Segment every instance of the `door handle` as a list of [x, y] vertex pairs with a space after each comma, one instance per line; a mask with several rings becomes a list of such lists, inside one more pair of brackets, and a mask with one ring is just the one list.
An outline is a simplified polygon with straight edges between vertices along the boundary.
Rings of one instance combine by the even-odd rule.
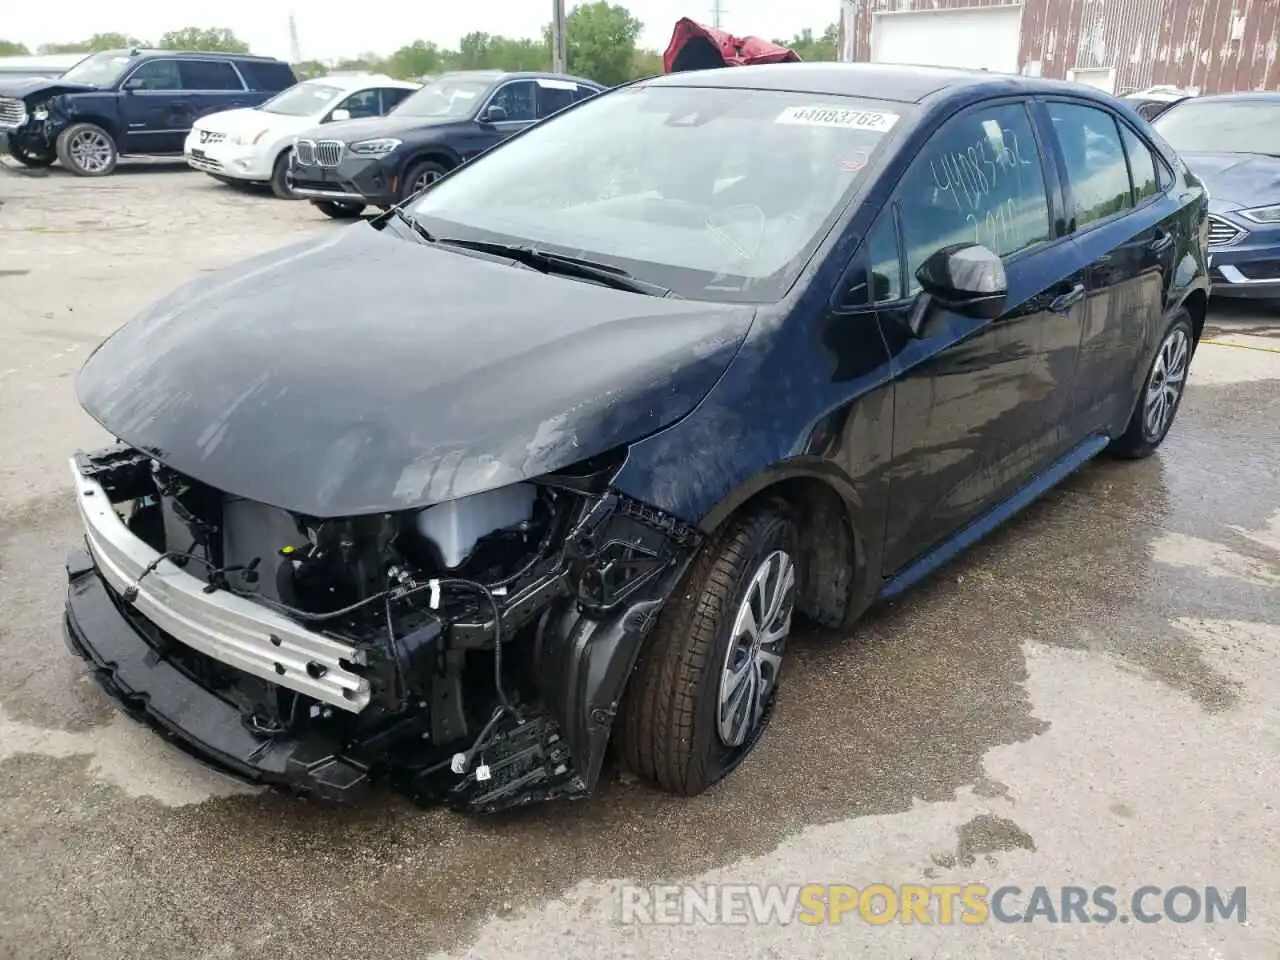
[[1064, 314], [1070, 311], [1072, 307], [1084, 298], [1086, 290], [1084, 284], [1076, 283], [1069, 291], [1054, 298], [1048, 305], [1048, 310], [1053, 313]]

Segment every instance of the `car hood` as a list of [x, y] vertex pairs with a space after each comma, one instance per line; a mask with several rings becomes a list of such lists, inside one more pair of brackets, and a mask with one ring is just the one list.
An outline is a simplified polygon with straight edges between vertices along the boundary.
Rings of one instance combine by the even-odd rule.
[[46, 98], [61, 94], [91, 92], [100, 89], [92, 85], [66, 82], [56, 78], [29, 77], [0, 79], [0, 96], [24, 100], [36, 95]]
[[86, 411], [115, 437], [187, 475], [235, 495], [321, 518], [413, 509], [542, 475], [642, 438], [688, 414], [715, 384], [748, 332], [755, 308], [642, 296], [424, 245], [362, 223], [210, 275], [162, 301], [112, 335], [90, 356], [76, 378], [78, 398]]
[[305, 135], [314, 139], [332, 139], [350, 143], [380, 137], [390, 137], [456, 123], [460, 119], [455, 117], [434, 119], [422, 117], [406, 117], [398, 118], [391, 114], [385, 116], [334, 122], [313, 128]]
[[281, 118], [250, 108], [238, 108], [204, 115], [196, 120], [192, 127], [220, 133], [234, 134], [252, 127], [258, 129], [275, 126], [273, 121]]
[[1182, 158], [1190, 169], [1205, 183], [1212, 200], [1243, 207], [1280, 203], [1280, 158], [1257, 154], [1195, 153], [1181, 153]]

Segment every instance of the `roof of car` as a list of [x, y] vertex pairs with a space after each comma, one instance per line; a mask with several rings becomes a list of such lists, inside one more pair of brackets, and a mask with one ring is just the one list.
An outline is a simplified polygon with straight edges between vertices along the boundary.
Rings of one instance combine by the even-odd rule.
[[460, 78], [464, 77], [480, 80], [496, 81], [501, 80], [536, 79], [557, 79], [585, 84], [595, 87], [602, 87], [602, 85], [592, 80], [574, 75], [558, 73], [550, 71], [512, 71], [490, 70], [460, 70], [441, 73], [431, 79]]
[[1261, 102], [1280, 103], [1280, 91], [1242, 91], [1237, 92], [1206, 95], [1195, 98], [1196, 102], [1201, 103], [1249, 101]]
[[171, 57], [193, 57], [227, 59], [269, 62], [281, 62], [277, 58], [246, 53], [233, 53], [221, 51], [170, 50], [154, 48], [135, 48], [101, 51], [105, 54], [117, 56], [127, 56], [150, 57], [160, 56]]
[[346, 90], [361, 89], [372, 84], [396, 88], [413, 89], [419, 88], [421, 84], [414, 81], [399, 80], [388, 75], [379, 73], [370, 73], [353, 72], [324, 75], [315, 77], [303, 82], [322, 84]]
[[939, 92], [987, 85], [1005, 90], [1011, 87], [1030, 93], [1051, 90], [1057, 92], [1068, 91], [1089, 96], [1091, 89], [1081, 85], [994, 72], [925, 66], [860, 63], [807, 62], [769, 64], [673, 73], [653, 78], [644, 82], [659, 85], [759, 89], [818, 95], [855, 96], [906, 103], [918, 103]]

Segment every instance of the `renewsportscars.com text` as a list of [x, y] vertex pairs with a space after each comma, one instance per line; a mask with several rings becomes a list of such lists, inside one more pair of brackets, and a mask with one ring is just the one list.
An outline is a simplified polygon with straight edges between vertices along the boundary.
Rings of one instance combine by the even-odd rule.
[[664, 885], [624, 887], [621, 891], [621, 921], [629, 924], [839, 924], [845, 922], [956, 925], [1045, 923], [1049, 924], [1190, 923], [1246, 922], [1246, 888], [1180, 885], [1165, 888], [1146, 884], [1125, 892], [1112, 886], [1081, 887], [954, 885], [900, 885], [874, 884], [860, 888], [848, 885], [816, 884], [785, 886], [731, 884], [698, 886]]

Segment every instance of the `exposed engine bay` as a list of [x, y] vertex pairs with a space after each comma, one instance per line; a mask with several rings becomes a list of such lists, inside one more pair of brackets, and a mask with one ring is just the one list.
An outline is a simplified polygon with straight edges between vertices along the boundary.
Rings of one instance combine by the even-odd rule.
[[[598, 777], [614, 712], [640, 643], [701, 539], [697, 529], [608, 489], [622, 458], [606, 456], [563, 472], [410, 511], [345, 518], [314, 518], [230, 495], [169, 469], [147, 454], [121, 445], [73, 459], [89, 556], [69, 562], [68, 636], [112, 694], [206, 760], [251, 780], [332, 798], [352, 797], [384, 777], [420, 799], [487, 813], [539, 799], [584, 795]], [[76, 626], [75, 617], [106, 617], [107, 604], [91, 599], [103, 592], [133, 632], [112, 631], [122, 652], [130, 642], [146, 656], [114, 652]], [[172, 714], [193, 711], [200, 696], [210, 697], [200, 717], [234, 709], [240, 729], [232, 735]]]

